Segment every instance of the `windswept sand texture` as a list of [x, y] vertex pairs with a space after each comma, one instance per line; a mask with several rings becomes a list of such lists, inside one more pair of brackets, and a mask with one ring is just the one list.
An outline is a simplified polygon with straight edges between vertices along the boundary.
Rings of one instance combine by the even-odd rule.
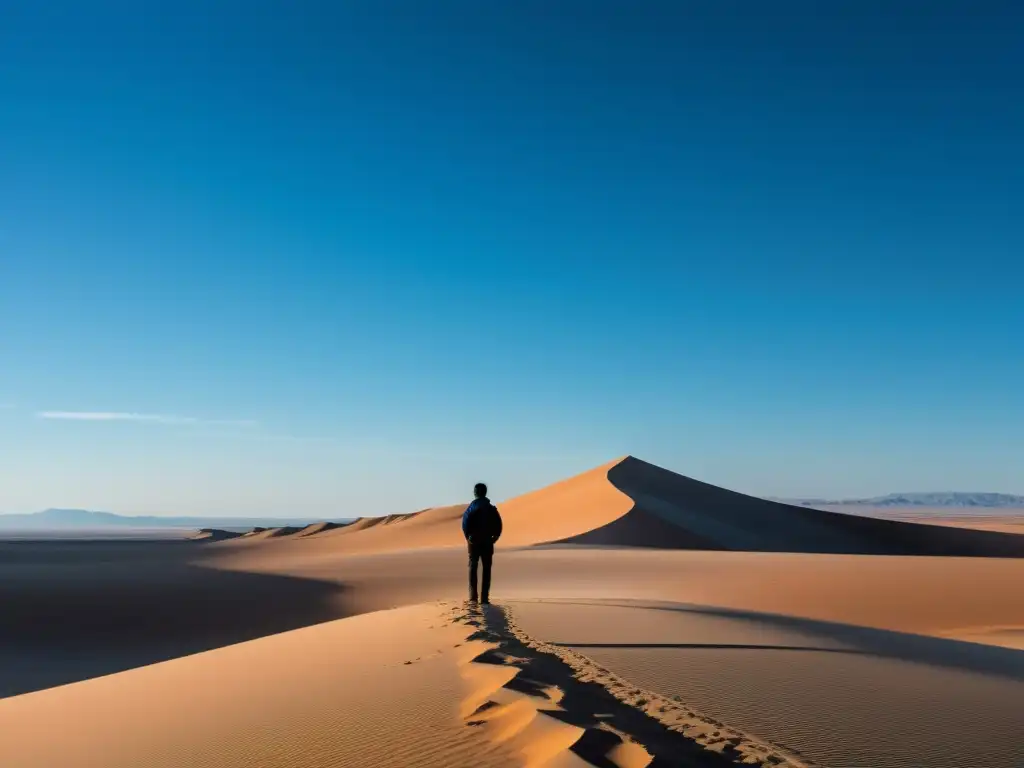
[[1024, 757], [1021, 734], [1024, 705], [1024, 654], [1018, 651], [774, 615], [671, 603], [577, 600], [541, 602], [513, 602], [510, 608], [521, 628], [576, 657], [584, 658], [641, 689], [677, 699], [729, 725], [787, 745], [809, 760], [836, 768], [867, 766], [902, 767], [1017, 766]]
[[[344, 525], [271, 530], [223, 540], [212, 530], [204, 542], [0, 542], [0, 767], [160, 765], [234, 766], [489, 765], [605, 766], [771, 764], [888, 768], [1024, 765], [1021, 685], [1024, 673], [1024, 535], [858, 517], [752, 499], [627, 458], [500, 504], [506, 531], [495, 559], [494, 606], [482, 612], [465, 611], [465, 549], [460, 528], [462, 504]], [[61, 727], [62, 739], [38, 738]]]
[[814, 764], [781, 747], [734, 730], [675, 701], [639, 690], [586, 658], [532, 638], [514, 623], [509, 610], [495, 605], [454, 610], [455, 620], [478, 629], [464, 646], [464, 677], [471, 685], [471, 694], [463, 700], [461, 711], [468, 725], [483, 728], [490, 741], [511, 746], [527, 765], [585, 765], [636, 768], [651, 765], [686, 765], [694, 768], [740, 764], [808, 768]]
[[513, 756], [461, 723], [458, 706], [462, 695], [455, 644], [465, 639], [467, 630], [443, 625], [438, 606], [419, 606], [332, 622], [72, 685], [0, 701], [0, 764], [7, 768], [74, 766], [85, 768], [250, 768], [254, 766], [419, 766], [435, 768], [478, 765], [486, 768], [518, 765]]

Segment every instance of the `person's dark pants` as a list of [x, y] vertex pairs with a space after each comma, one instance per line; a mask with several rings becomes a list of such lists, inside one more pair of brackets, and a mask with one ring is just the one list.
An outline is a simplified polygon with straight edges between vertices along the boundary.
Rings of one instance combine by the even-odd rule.
[[470, 600], [478, 600], [477, 584], [478, 562], [483, 564], [482, 582], [479, 595], [484, 602], [489, 601], [489, 594], [491, 578], [492, 562], [494, 548], [492, 543], [484, 544], [477, 544], [470, 542], [468, 546], [469, 560], [469, 592]]

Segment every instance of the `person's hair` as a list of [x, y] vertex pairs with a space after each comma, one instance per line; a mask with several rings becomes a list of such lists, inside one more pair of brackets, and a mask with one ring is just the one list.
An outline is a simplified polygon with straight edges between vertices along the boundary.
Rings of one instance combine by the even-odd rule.
[[486, 484], [482, 483], [477, 483], [474, 487], [474, 496], [477, 498], [481, 498], [486, 496], [488, 490]]

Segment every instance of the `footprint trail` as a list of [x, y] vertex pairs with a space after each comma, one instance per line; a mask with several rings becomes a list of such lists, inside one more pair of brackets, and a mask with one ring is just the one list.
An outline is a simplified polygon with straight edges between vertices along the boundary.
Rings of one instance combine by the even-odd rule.
[[639, 689], [571, 649], [552, 646], [530, 637], [517, 627], [509, 609], [496, 605], [478, 606], [469, 604], [451, 609], [450, 620], [473, 629], [467, 640], [456, 647], [461, 672], [470, 693], [461, 701], [460, 713], [468, 727], [481, 728], [490, 740], [518, 752], [527, 768], [586, 768], [715, 768], [740, 765], [788, 768], [821, 768], [788, 750], [741, 733], [696, 712], [679, 702]]

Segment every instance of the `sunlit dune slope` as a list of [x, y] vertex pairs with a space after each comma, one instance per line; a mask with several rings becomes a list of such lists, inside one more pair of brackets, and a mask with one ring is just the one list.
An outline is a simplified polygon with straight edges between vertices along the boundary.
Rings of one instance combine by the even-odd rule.
[[272, 528], [256, 531], [246, 535], [247, 540], [262, 540], [290, 536], [299, 532], [304, 529], [298, 527], [290, 526], [284, 527]]
[[322, 522], [309, 525], [303, 528], [296, 533], [295, 536], [302, 537], [310, 536], [319, 534], [342, 527], [341, 524], [326, 522]]
[[[608, 482], [608, 472], [614, 462], [530, 493], [503, 502], [499, 505], [504, 523], [504, 534], [500, 543], [504, 546], [522, 546], [548, 542], [575, 535], [609, 523], [629, 511], [633, 502]], [[322, 542], [330, 539], [357, 549], [428, 547], [459, 545], [463, 543], [461, 520], [465, 504], [432, 508], [408, 515], [393, 515], [381, 518], [364, 518], [338, 531], [319, 537]]]
[[464, 686], [454, 645], [465, 640], [466, 629], [443, 625], [438, 606], [428, 605], [385, 611], [288, 632], [61, 687], [0, 700], [0, 766], [7, 768], [185, 768], [248, 768], [252, 766], [307, 768], [385, 765], [431, 768], [474, 765], [503, 768], [518, 764], [511, 754], [487, 746], [477, 730], [463, 725], [458, 709]]
[[[607, 524], [627, 513], [633, 505], [632, 500], [608, 481], [608, 472], [614, 462], [499, 504], [505, 527], [500, 546], [524, 546], [554, 541], [579, 534]], [[319, 551], [372, 552], [464, 545], [460, 522], [466, 504], [428, 508], [412, 514], [362, 518], [341, 528], [316, 534], [303, 541], [296, 541], [297, 536], [274, 542], [275, 547], [291, 544], [309, 556]], [[247, 536], [245, 541], [231, 542], [226, 546], [245, 546], [265, 540], [266, 536]]]

